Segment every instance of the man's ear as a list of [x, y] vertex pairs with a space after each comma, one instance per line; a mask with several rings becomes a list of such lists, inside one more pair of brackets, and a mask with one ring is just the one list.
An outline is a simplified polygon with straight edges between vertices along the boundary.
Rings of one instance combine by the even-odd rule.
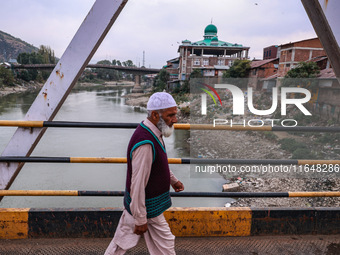
[[160, 116], [159, 117], [159, 113], [156, 111], [152, 111], [151, 115], [151, 119], [154, 121], [158, 121]]

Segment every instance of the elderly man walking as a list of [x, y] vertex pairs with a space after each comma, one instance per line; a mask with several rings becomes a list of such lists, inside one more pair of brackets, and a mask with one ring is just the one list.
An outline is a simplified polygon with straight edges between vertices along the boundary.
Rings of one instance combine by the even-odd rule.
[[163, 254], [175, 254], [174, 243], [175, 238], [172, 234], [168, 225], [162, 213], [171, 206], [171, 198], [169, 192], [170, 184], [176, 192], [184, 191], [184, 186], [173, 174], [169, 168], [165, 145], [162, 137], [169, 137], [172, 133], [174, 129], [173, 124], [177, 122], [177, 106], [175, 101], [171, 95], [165, 92], [157, 92], [152, 95], [147, 104], [148, 115], [147, 119], [140, 123], [132, 136], [128, 146], [127, 155], [127, 170], [126, 187], [124, 201], [124, 209], [114, 237], [104, 255], [123, 254], [129, 249], [136, 246], [141, 236], [143, 235], [150, 254], [160, 255]]

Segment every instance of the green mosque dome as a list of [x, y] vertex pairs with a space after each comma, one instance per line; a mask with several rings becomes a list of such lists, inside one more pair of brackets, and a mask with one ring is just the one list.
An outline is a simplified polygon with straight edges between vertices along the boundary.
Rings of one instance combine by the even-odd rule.
[[211, 35], [212, 34], [216, 35], [217, 33], [217, 27], [215, 25], [211, 24], [210, 24], [205, 28], [204, 32], [206, 35], [209, 34]]
[[212, 41], [217, 42], [218, 42], [218, 38], [216, 37], [214, 37], [213, 36]]

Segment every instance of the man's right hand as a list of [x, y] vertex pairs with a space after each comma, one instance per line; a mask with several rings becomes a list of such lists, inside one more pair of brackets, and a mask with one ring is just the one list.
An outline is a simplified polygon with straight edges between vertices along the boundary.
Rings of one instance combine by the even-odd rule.
[[134, 233], [138, 235], [141, 235], [146, 232], [148, 228], [147, 225], [148, 224], [143, 224], [145, 225], [139, 225], [141, 226], [135, 225]]

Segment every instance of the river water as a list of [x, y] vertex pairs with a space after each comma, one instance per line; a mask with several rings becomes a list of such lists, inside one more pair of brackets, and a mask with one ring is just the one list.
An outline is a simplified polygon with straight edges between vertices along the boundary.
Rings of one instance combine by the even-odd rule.
[[[10, 189], [17, 190], [124, 190], [125, 184], [126, 168], [125, 164], [108, 164], [26, 163], [12, 185]], [[60, 128], [49, 128], [33, 152], [32, 156], [86, 157], [126, 157], [126, 150], [128, 142], [134, 130], [130, 129], [90, 129]], [[74, 121], [113, 122], [127, 122], [136, 123], [142, 121], [146, 116], [145, 110], [125, 105], [123, 95], [131, 92], [131, 87], [106, 88], [102, 86], [86, 89], [74, 89], [68, 97], [54, 120]], [[122, 197], [5, 197], [0, 203], [0, 207], [19, 207], [36, 208], [55, 207], [59, 208], [82, 207], [122, 207]], [[185, 191], [206, 192], [220, 192], [225, 180], [217, 174], [214, 178], [190, 178], [190, 165], [169, 165], [173, 172], [185, 185]], [[22, 120], [36, 96], [37, 92], [30, 93], [13, 94], [0, 98], [0, 120]], [[186, 142], [190, 135], [188, 130], [175, 130], [174, 134], [165, 140], [167, 151], [169, 158], [190, 158], [190, 152]], [[173, 206], [193, 206], [202, 207], [222, 206], [231, 199], [219, 198], [173, 198]], [[0, 152], [2, 152], [17, 128], [9, 127], [0, 127]]]

